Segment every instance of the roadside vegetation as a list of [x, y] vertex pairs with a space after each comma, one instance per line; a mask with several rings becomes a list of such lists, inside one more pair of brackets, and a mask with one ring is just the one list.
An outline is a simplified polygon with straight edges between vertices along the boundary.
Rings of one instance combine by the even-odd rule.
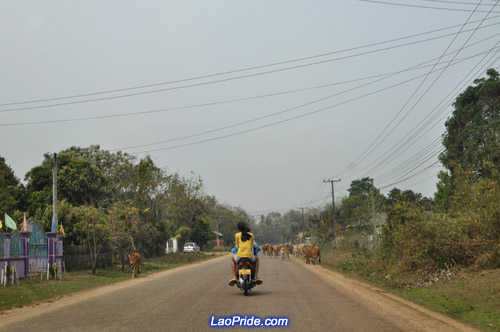
[[[144, 257], [154, 257], [163, 255], [167, 239], [176, 238], [180, 248], [187, 242], [195, 242], [205, 249], [210, 248], [210, 241], [216, 238], [215, 230], [222, 234], [222, 240], [233, 242], [237, 223], [243, 221], [250, 224], [252, 220], [244, 210], [219, 203], [216, 198], [205, 193], [203, 180], [194, 174], [189, 177], [184, 177], [157, 166], [149, 156], [139, 159], [122, 151], [113, 152], [102, 150], [97, 144], [89, 147], [71, 147], [57, 153], [57, 168], [58, 202], [57, 206], [58, 224], [57, 232], [64, 237], [64, 245], [86, 245], [91, 257], [92, 272], [96, 274], [98, 257], [105, 246], [111, 249], [114, 260], [123, 262], [128, 261], [127, 255], [137, 251]], [[55, 155], [45, 154], [40, 165], [35, 166], [24, 176], [25, 184], [17, 178], [5, 159], [0, 156], [0, 211], [2, 216], [6, 213], [14, 219], [19, 230], [25, 213], [28, 219], [36, 219], [45, 231], [51, 230], [53, 213], [52, 202], [52, 171]]]
[[[39, 278], [32, 280], [28, 278], [20, 280], [20, 285], [14, 286], [2, 287], [0, 293], [0, 311], [46, 301], [52, 302], [62, 296], [80, 291], [107, 285], [118, 282], [131, 279], [131, 271], [129, 267], [122, 270], [121, 265], [118, 264], [113, 266], [105, 268], [101, 268], [94, 274], [89, 270], [68, 272], [63, 275], [63, 280], [40, 280]], [[153, 273], [207, 260], [219, 256], [213, 252], [202, 252], [200, 253], [184, 254], [180, 253], [172, 254], [144, 260], [141, 266], [141, 272], [138, 277], [141, 278]]]
[[[500, 189], [500, 75], [491, 68], [485, 78], [478, 79], [456, 99], [452, 116], [447, 120], [442, 142], [444, 149], [438, 158], [446, 170], [439, 173], [436, 193], [432, 199], [408, 189], [392, 188], [386, 197], [372, 184], [373, 178], [366, 177], [351, 182], [349, 196], [341, 199], [335, 209], [337, 239], [333, 237], [332, 205], [306, 210], [305, 214], [291, 210], [283, 215], [272, 213], [262, 217], [257, 234], [270, 242], [299, 242], [309, 237], [322, 248], [322, 266], [375, 284], [389, 291], [487, 331], [500, 331]], [[281, 232], [271, 231], [281, 228]]]

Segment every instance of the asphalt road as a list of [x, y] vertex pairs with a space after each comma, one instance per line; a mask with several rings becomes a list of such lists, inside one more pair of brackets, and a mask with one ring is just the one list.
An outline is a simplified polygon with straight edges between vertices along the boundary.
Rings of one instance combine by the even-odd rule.
[[105, 291], [95, 291], [87, 296], [77, 296], [46, 305], [37, 313], [30, 313], [29, 308], [6, 319], [0, 318], [0, 331], [37, 331], [68, 331], [138, 331], [142, 332], [157, 331], [211, 331], [210, 322], [217, 323], [219, 318], [237, 315], [265, 319], [269, 317], [288, 317], [288, 326], [271, 328], [252, 328], [244, 327], [222, 328], [221, 330], [267, 331], [271, 330], [294, 331], [405, 331], [404, 322], [394, 323], [390, 314], [376, 312], [360, 298], [349, 296], [349, 292], [337, 290], [335, 286], [297, 261], [283, 261], [261, 256], [261, 276], [264, 282], [245, 297], [236, 286], [231, 287], [227, 284], [230, 278], [230, 256], [225, 256], [210, 261], [130, 281], [120, 285], [105, 287]]

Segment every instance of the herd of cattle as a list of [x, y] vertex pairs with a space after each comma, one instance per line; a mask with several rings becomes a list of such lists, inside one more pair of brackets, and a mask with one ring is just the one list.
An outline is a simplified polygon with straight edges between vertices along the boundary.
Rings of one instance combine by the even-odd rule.
[[267, 255], [271, 258], [276, 258], [281, 257], [282, 260], [289, 259], [290, 253], [296, 257], [306, 258], [306, 264], [314, 264], [321, 263], [321, 255], [319, 247], [311, 244], [297, 244], [299, 245], [285, 244], [273, 245], [269, 244], [265, 244], [261, 247], [264, 255]]

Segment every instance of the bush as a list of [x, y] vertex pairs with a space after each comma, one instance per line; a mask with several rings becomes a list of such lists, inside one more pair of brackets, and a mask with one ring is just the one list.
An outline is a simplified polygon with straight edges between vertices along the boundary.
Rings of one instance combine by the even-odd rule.
[[451, 201], [451, 207], [447, 214], [426, 212], [416, 203], [408, 203], [403, 200], [387, 208], [387, 222], [382, 231], [381, 254], [385, 259], [387, 263], [396, 264], [401, 271], [407, 272], [419, 269], [432, 270], [453, 266], [480, 268], [491, 268], [500, 267], [500, 185], [492, 180], [482, 179], [473, 182], [471, 175], [465, 173], [455, 180], [455, 194]]

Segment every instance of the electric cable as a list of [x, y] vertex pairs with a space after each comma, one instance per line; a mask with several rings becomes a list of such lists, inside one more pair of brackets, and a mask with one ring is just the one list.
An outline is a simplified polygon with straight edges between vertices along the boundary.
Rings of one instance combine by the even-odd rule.
[[[398, 48], [447, 37], [455, 35], [455, 33], [449, 34], [418, 41], [411, 42], [379, 49], [363, 52], [357, 54], [344, 56], [310, 63], [277, 69], [251, 74], [227, 78], [205, 82], [186, 85], [160, 89], [120, 95], [66, 102], [44, 105], [31, 106], [15, 108], [11, 108], [0, 110], [0, 113], [50, 108], [71, 105], [101, 101], [112, 100], [131, 97], [162, 92], [196, 87], [232, 81], [265, 75], [297, 69], [331, 62], [353, 58]], [[499, 23], [496, 23], [482, 27], [485, 28], [498, 25]], [[51, 100], [71, 98], [74, 97], [61, 97], [59, 98], [52, 98]], [[463, 30], [463, 33], [473, 30]], [[219, 74], [213, 74], [212, 76], [219, 76]], [[18, 102], [23, 104], [29, 102]], [[97, 92], [91, 95], [99, 94]], [[189, 81], [193, 79], [185, 79]], [[13, 103], [8, 104], [13, 106]]]
[[[407, 7], [417, 8], [430, 9], [440, 10], [451, 11], [470, 12], [473, 10], [467, 9], [452, 8], [427, 6], [417, 5], [405, 4], [389, 2], [385, 1], [371, 0], [357, 0], [355, 1], [363, 2], [380, 4]], [[474, 12], [483, 13], [488, 12], [485, 10], [478, 10]], [[500, 13], [496, 11], [492, 13]]]

